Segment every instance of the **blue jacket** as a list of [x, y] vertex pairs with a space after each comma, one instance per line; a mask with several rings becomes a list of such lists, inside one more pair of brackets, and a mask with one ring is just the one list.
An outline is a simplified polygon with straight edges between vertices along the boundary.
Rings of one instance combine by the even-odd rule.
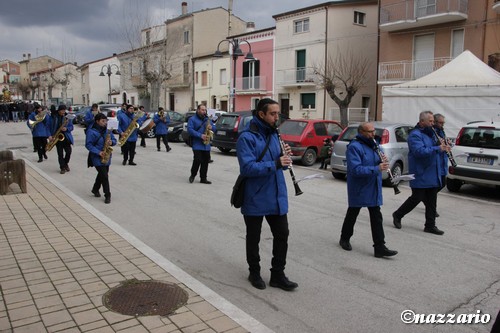
[[[102, 164], [99, 154], [104, 148], [105, 141], [108, 131], [106, 128], [95, 125], [87, 129], [85, 147], [89, 150], [91, 159], [94, 166], [107, 166], [111, 164], [111, 156], [107, 164]], [[112, 142], [112, 146], [116, 145], [117, 141], [111, 130], [110, 137]]]
[[[43, 121], [36, 124], [32, 132], [32, 136], [35, 137], [47, 137], [51, 136], [51, 118], [49, 114], [48, 113]], [[36, 120], [35, 116], [37, 112], [33, 112], [29, 115], [28, 119], [27, 124], [30, 129], [32, 128], [29, 125], [29, 120], [35, 121]]]
[[[247, 178], [245, 182], [244, 200], [241, 209], [241, 214], [249, 216], [282, 215], [288, 214], [288, 200], [286, 183], [282, 167], [278, 169], [276, 161], [280, 159], [281, 149], [278, 137], [275, 130], [255, 117], [250, 121], [250, 126], [245, 129], [240, 135], [237, 142], [237, 155], [240, 168], [240, 174]], [[266, 141], [268, 136], [270, 136], [270, 141], [268, 149], [260, 162], [256, 162], [266, 146]]]
[[[448, 173], [448, 155], [445, 153], [447, 152], [441, 151], [440, 154], [441, 161], [439, 162], [441, 163], [440, 172], [441, 176], [446, 176]], [[446, 140], [446, 135], [443, 129], [440, 129], [436, 127], [434, 127], [434, 128], [437, 133], [442, 139]]]
[[161, 120], [157, 113], [154, 115], [153, 120], [153, 121], [156, 125], [156, 129], [155, 131], [156, 135], [164, 135], [168, 134], [168, 126], [170, 123], [170, 119], [169, 115], [165, 112], [164, 114], [165, 120], [165, 122]]
[[93, 126], [95, 121], [94, 120], [95, 115], [93, 114], [92, 109], [91, 109], [87, 111], [84, 116], [84, 122], [87, 128], [89, 128]]
[[[118, 119], [119, 124], [118, 129], [119, 134], [123, 133], [127, 129], [134, 118], [136, 114], [132, 113], [124, 112], [120, 112], [117, 117]], [[138, 138], [138, 130], [134, 129], [131, 134], [127, 140], [127, 142], [136, 142]], [[147, 119], [147, 114], [146, 113], [136, 121], [139, 126]]]
[[408, 139], [409, 154], [408, 152], [409, 172], [410, 174], [414, 174], [415, 179], [410, 181], [410, 187], [415, 188], [426, 188], [441, 187], [441, 183], [442, 179], [441, 174], [441, 164], [442, 159], [439, 145], [431, 128], [423, 128], [418, 125], [410, 132]]
[[[63, 116], [56, 115], [56, 116], [52, 118], [51, 136], [52, 135], [54, 135], [63, 123], [65, 117]], [[72, 131], [74, 128], [73, 124], [71, 120], [68, 120], [68, 122], [66, 126], [65, 126], [67, 130], [63, 132], [65, 139], [70, 141], [69, 142], [74, 145], [74, 140], [72, 135]]]
[[381, 160], [373, 145], [368, 141], [370, 140], [358, 134], [355, 139], [351, 141], [347, 147], [346, 155], [347, 161], [347, 180], [348, 202], [349, 207], [372, 207], [383, 205], [382, 188], [382, 174], [379, 168]]
[[202, 141], [201, 137], [205, 132], [207, 126], [207, 122], [210, 122], [211, 127], [213, 132], [215, 133], [216, 129], [215, 125], [210, 121], [208, 117], [201, 119], [197, 114], [193, 116], [188, 120], [187, 129], [189, 134], [192, 138], [192, 149], [197, 150], [210, 151], [211, 147], [210, 143], [206, 145]]

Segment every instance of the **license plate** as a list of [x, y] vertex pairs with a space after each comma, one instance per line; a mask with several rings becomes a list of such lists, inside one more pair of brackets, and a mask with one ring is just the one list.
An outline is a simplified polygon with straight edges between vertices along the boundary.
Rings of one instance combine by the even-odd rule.
[[217, 131], [217, 133], [216, 134], [224, 136], [226, 135], [226, 131]]
[[486, 165], [493, 165], [493, 159], [488, 157], [472, 156], [470, 156], [467, 158], [467, 162], [470, 163]]

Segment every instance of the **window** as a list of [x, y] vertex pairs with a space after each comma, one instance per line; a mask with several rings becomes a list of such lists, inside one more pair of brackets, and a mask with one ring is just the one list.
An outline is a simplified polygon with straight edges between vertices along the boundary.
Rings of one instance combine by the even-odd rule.
[[86, 74], [82, 73], [81, 78], [81, 83], [83, 84], [87, 83], [85, 81], [85, 75]]
[[198, 72], [195, 72], [195, 84], [198, 84]]
[[308, 32], [309, 30], [309, 18], [306, 18], [306, 19], [294, 21], [294, 33], [299, 33]]
[[366, 14], [358, 11], [354, 11], [354, 23], [360, 25], [365, 25], [365, 20]]
[[183, 73], [184, 75], [188, 75], [189, 73], [189, 62], [185, 61], [183, 64]]
[[251, 100], [251, 109], [257, 109], [257, 106], [260, 100], [260, 98], [252, 97]]
[[150, 45], [150, 31], [146, 31], [146, 45]]
[[189, 31], [184, 31], [184, 35], [183, 33], [184, 39], [184, 44], [190, 44], [189, 35]]
[[225, 69], [220, 69], [220, 77], [219, 75], [220, 80], [220, 84], [222, 85], [226, 85], [227, 83], [227, 70]]
[[303, 93], [300, 95], [301, 101], [301, 109], [309, 109], [309, 106], [311, 109], [315, 109], [315, 93]]
[[435, 14], [436, 12], [436, 0], [418, 0], [420, 1], [415, 1], [415, 11], [417, 14], [416, 18], [422, 17]]
[[259, 89], [259, 81], [260, 61], [258, 60], [255, 60], [251, 61], [247, 61], [243, 62], [243, 89], [247, 90], [250, 89]]
[[452, 47], [451, 54], [452, 58], [455, 58], [463, 52], [464, 48], [464, 29], [458, 29], [452, 31]]
[[296, 53], [296, 82], [304, 82], [306, 78], [306, 50], [297, 50]]
[[131, 63], [128, 64], [130, 76], [131, 78], [133, 74], [133, 64]]
[[[207, 71], [202, 71], [201, 74], [201, 86], [207, 86], [208, 79], [208, 75]], [[202, 103], [206, 105], [206, 100], [205, 103]]]

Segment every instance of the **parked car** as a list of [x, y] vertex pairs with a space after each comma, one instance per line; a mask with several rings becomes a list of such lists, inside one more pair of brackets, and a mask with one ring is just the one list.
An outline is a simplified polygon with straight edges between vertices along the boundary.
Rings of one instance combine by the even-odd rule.
[[108, 129], [112, 129], [114, 130], [118, 128], [118, 123], [117, 114], [118, 112], [121, 108], [121, 104], [100, 104], [99, 106], [99, 110], [106, 115], [108, 119], [108, 123], [107, 127]]
[[461, 129], [458, 134], [451, 152], [457, 166], [449, 166], [449, 173], [447, 177], [447, 189], [452, 192], [458, 192], [463, 184], [472, 184], [486, 186], [495, 186], [500, 189], [500, 122], [474, 122], [468, 124]]
[[[179, 142], [183, 141], [182, 137], [182, 133], [184, 117], [183, 115], [175, 111], [166, 110], [166, 111], [170, 118], [170, 123], [168, 129], [167, 139], [171, 142]], [[154, 138], [156, 135], [156, 125], [146, 132], [148, 138]], [[156, 112], [150, 112], [150, 117], [153, 118]]]
[[88, 110], [91, 110], [91, 106], [86, 106], [79, 109], [79, 110], [74, 113], [75, 114], [75, 118], [73, 120], [73, 124], [76, 124], [85, 125], [84, 119], [85, 115]]
[[[408, 147], [407, 142], [408, 136], [413, 127], [409, 124], [374, 121], [375, 135], [382, 150], [388, 159], [391, 172], [395, 176], [408, 173]], [[350, 142], [357, 135], [359, 124], [351, 124], [342, 131], [335, 143], [332, 151], [331, 162], [332, 174], [335, 179], [344, 179], [347, 172], [347, 167], [346, 154], [347, 146]], [[386, 171], [383, 174], [383, 184], [386, 186], [392, 186], [391, 182]]]
[[[230, 112], [222, 114], [218, 119], [216, 125], [217, 130], [214, 135], [212, 143], [212, 146], [216, 147], [222, 152], [226, 153], [236, 149], [236, 143], [239, 135], [248, 125], [253, 116], [251, 111], [240, 111], [236, 112]], [[281, 113], [279, 122], [284, 123], [286, 119]]]
[[184, 119], [182, 131], [181, 136], [182, 134], [182, 139], [185, 143], [189, 145], [189, 139], [188, 141], [189, 135], [189, 134], [187, 130], [187, 123], [189, 119], [190, 118], [197, 113], [195, 112], [197, 111], [189, 111], [184, 114]]
[[331, 120], [309, 119], [292, 119], [281, 124], [279, 128], [280, 134], [284, 142], [288, 144], [291, 148], [293, 156], [297, 157], [301, 157], [301, 163], [306, 166], [310, 166], [314, 164], [326, 138], [331, 138], [335, 135], [339, 135], [342, 131], [342, 127], [339, 122]]

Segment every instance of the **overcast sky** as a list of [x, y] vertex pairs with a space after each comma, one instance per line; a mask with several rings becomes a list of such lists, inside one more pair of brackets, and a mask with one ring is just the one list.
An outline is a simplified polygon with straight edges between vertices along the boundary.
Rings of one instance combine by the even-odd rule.
[[[145, 21], [151, 25], [163, 24], [164, 20], [180, 16], [182, 0], [15, 0], [3, 5], [0, 11], [0, 60], [8, 59], [14, 61], [21, 61], [24, 54], [31, 53], [32, 58], [44, 55], [48, 55], [65, 62], [78, 62], [78, 65], [110, 56], [114, 53], [120, 53], [130, 48], [123, 34], [124, 22]], [[243, 20], [256, 22], [256, 30], [275, 26], [274, 15], [309, 6], [326, 2], [317, 0], [233, 0], [233, 14]], [[188, 0], [188, 12], [217, 7], [228, 8], [228, 0]], [[138, 21], [137, 17], [146, 18]]]

